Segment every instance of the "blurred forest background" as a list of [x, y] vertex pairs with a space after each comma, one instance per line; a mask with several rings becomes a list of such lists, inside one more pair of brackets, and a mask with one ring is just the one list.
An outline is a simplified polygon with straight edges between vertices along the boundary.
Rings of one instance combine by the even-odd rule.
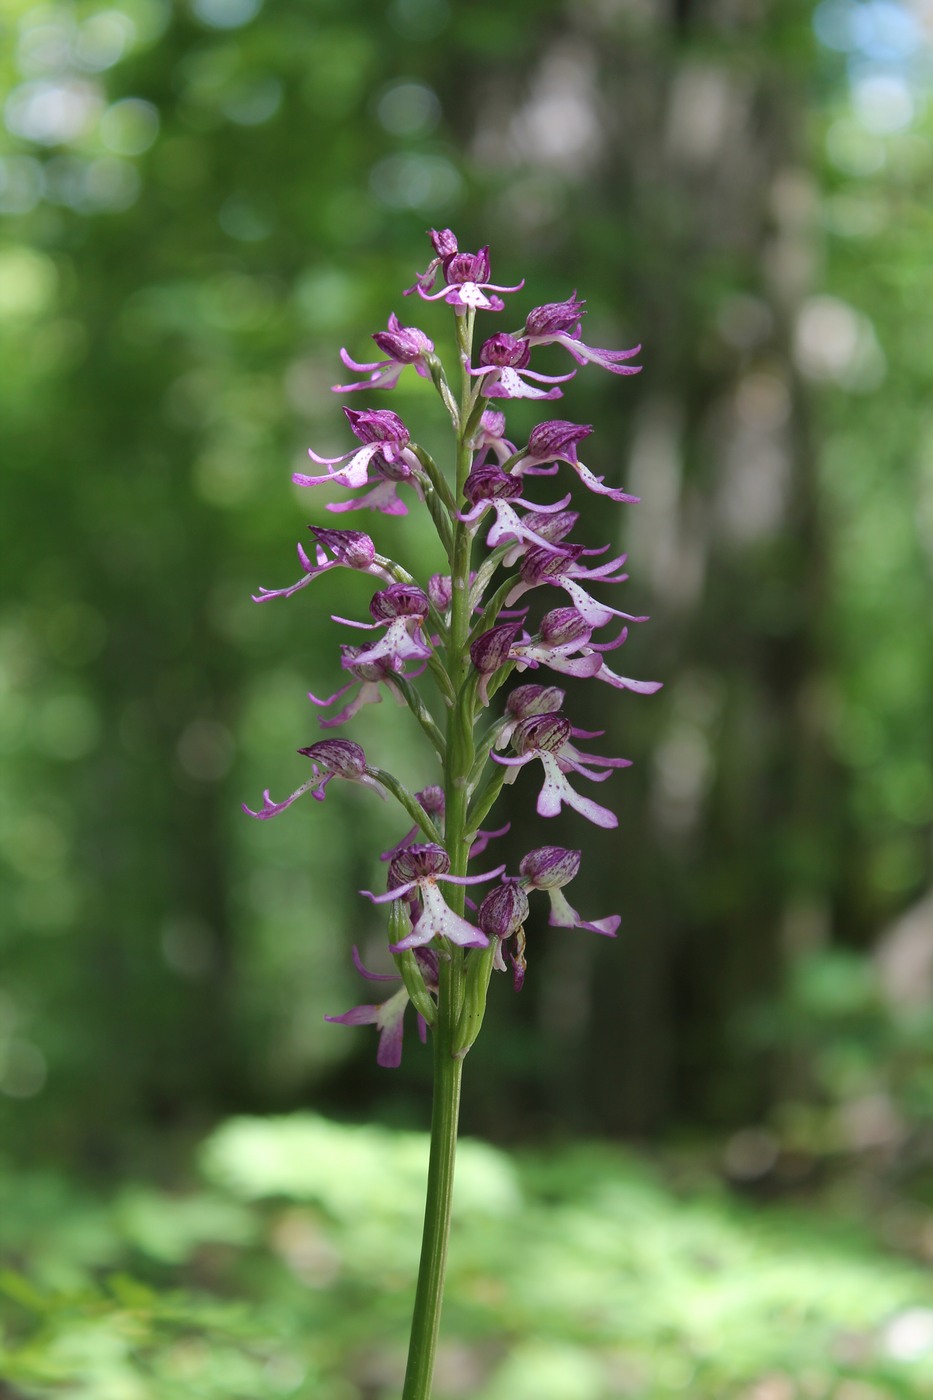
[[[704, 1146], [732, 1186], [781, 1199], [844, 1177], [883, 1219], [883, 1247], [933, 1259], [933, 591], [933, 109], [933, 6], [921, 0], [310, 0], [2, 0], [0, 44], [0, 401], [3, 465], [0, 529], [0, 1111], [8, 1200], [30, 1217], [26, 1181], [42, 1180], [34, 1227], [69, 1205], [61, 1169], [86, 1179], [142, 1175], [231, 1115], [285, 1114], [301, 1108], [413, 1130], [425, 1126], [431, 1065], [413, 1039], [397, 1074], [376, 1070], [374, 1036], [323, 1023], [360, 999], [349, 944], [377, 963], [385, 934], [377, 913], [354, 893], [380, 877], [376, 854], [399, 837], [391, 815], [348, 788], [266, 825], [243, 818], [239, 803], [290, 791], [305, 772], [293, 751], [321, 736], [305, 695], [338, 686], [336, 610], [363, 613], [367, 582], [330, 575], [296, 598], [257, 609], [249, 594], [294, 581], [294, 541], [329, 516], [288, 478], [307, 451], [344, 451], [338, 348], [362, 359], [391, 309], [445, 343], [445, 316], [399, 296], [429, 259], [425, 228], [452, 226], [468, 249], [489, 242], [497, 282], [528, 281], [517, 312], [580, 290], [589, 343], [645, 346], [635, 381], [584, 370], [567, 388], [560, 412], [598, 427], [586, 461], [643, 498], [620, 513], [632, 573], [624, 605], [653, 617], [627, 644], [625, 670], [665, 682], [657, 697], [574, 695], [574, 717], [636, 763], [618, 780], [620, 830], [537, 823], [521, 783], [497, 811], [514, 822], [499, 859], [555, 838], [587, 850], [574, 901], [590, 915], [623, 914], [618, 943], [530, 926], [528, 979], [520, 999], [502, 981], [465, 1079], [464, 1129], [509, 1149], [576, 1137]], [[407, 716], [386, 704], [364, 712], [347, 733], [419, 785], [431, 780]], [[393, 556], [408, 560], [433, 550], [422, 521], [359, 518]], [[429, 390], [413, 376], [390, 397], [359, 396], [439, 435]], [[260, 1394], [381, 1395], [378, 1379], [344, 1391], [287, 1366]], [[620, 1393], [602, 1381], [554, 1392], [560, 1400]], [[134, 1400], [149, 1390], [109, 1389], [99, 1374], [87, 1395]], [[217, 1235], [233, 1248], [249, 1230], [233, 1212]], [[933, 1353], [933, 1311], [924, 1316], [918, 1354]], [[593, 500], [589, 535], [606, 538]]]

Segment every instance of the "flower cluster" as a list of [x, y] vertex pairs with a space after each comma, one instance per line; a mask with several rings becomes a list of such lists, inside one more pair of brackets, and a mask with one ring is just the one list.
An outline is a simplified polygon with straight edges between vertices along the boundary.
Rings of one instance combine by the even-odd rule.
[[[444, 303], [453, 309], [459, 356], [458, 383], [453, 385], [429, 335], [390, 314], [387, 329], [372, 334], [381, 358], [356, 361], [344, 347], [340, 359], [358, 378], [337, 391], [392, 390], [408, 368], [433, 383], [451, 420], [457, 446], [451, 470], [442, 470], [397, 414], [385, 408], [343, 408], [356, 444], [335, 458], [308, 453], [324, 473], [293, 475], [297, 486], [339, 488], [350, 496], [324, 501], [332, 514], [365, 509], [391, 516], [406, 513], [413, 499], [430, 511], [449, 569], [420, 582], [361, 531], [312, 527], [313, 555], [298, 545], [301, 578], [281, 588], [260, 590], [255, 601], [292, 596], [335, 567], [366, 575], [377, 585], [369, 601], [369, 620], [339, 616], [333, 620], [371, 635], [340, 647], [340, 666], [349, 679], [328, 698], [308, 697], [321, 710], [344, 706], [319, 720], [326, 729], [341, 726], [386, 693], [413, 713], [435, 755], [443, 779], [411, 794], [389, 771], [371, 765], [359, 744], [331, 737], [297, 751], [311, 763], [311, 775], [281, 802], [264, 793], [261, 809], [244, 809], [260, 821], [279, 815], [307, 791], [321, 801], [334, 777], [392, 796], [407, 813], [406, 832], [388, 852], [385, 892], [360, 892], [389, 915], [389, 946], [402, 985], [382, 1003], [361, 1005], [326, 1019], [349, 1025], [373, 1024], [379, 1032], [378, 1063], [394, 1067], [401, 1059], [403, 1015], [412, 1001], [422, 1040], [433, 1026], [455, 1058], [466, 1054], [479, 1029], [491, 972], [511, 970], [516, 991], [524, 983], [529, 896], [548, 895], [551, 925], [615, 937], [620, 916], [584, 919], [563, 893], [580, 871], [582, 852], [551, 844], [528, 851], [513, 875], [501, 864], [484, 873], [469, 873], [469, 862], [506, 831], [480, 829], [505, 784], [517, 781], [521, 768], [540, 763], [539, 816], [555, 818], [565, 805], [604, 830], [617, 827], [617, 816], [577, 785], [605, 782], [630, 760], [581, 750], [576, 743], [602, 737], [577, 728], [565, 710], [565, 690], [526, 678], [507, 694], [499, 716], [492, 713], [497, 694], [512, 674], [547, 670], [568, 678], [599, 681], [615, 690], [651, 694], [659, 684], [619, 675], [605, 659], [628, 639], [628, 625], [646, 620], [604, 601], [600, 589], [626, 581], [625, 558], [571, 539], [578, 522], [570, 493], [538, 500], [539, 479], [560, 477], [616, 504], [637, 499], [595, 473], [578, 455], [593, 427], [557, 417], [536, 424], [521, 447], [506, 436], [505, 405], [512, 399], [553, 402], [581, 366], [591, 364], [620, 376], [635, 374], [637, 350], [595, 349], [581, 339], [585, 303], [576, 296], [533, 308], [514, 332], [496, 331], [474, 348], [477, 314], [504, 312], [505, 298], [524, 287], [493, 282], [488, 247], [464, 252], [451, 230], [430, 231], [434, 257], [404, 295]], [[559, 346], [571, 359], [567, 372], [552, 374], [531, 368], [532, 354], [541, 346]], [[477, 908], [465, 888], [495, 880]], [[368, 980], [394, 980], [366, 969], [354, 947], [354, 966]], [[542, 588], [548, 601], [535, 622], [529, 615]]]

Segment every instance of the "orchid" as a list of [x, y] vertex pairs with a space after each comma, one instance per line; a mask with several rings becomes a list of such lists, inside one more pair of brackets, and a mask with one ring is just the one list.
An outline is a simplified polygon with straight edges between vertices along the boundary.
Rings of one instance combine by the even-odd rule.
[[[526, 398], [540, 400], [560, 397], [562, 392], [556, 385], [573, 378], [575, 371], [559, 376], [545, 375], [528, 369], [531, 346], [528, 340], [518, 339], [506, 333], [501, 333], [486, 341], [480, 352], [480, 366], [467, 372], [483, 381], [482, 392], [488, 398]], [[547, 392], [528, 383], [529, 379], [553, 385]]]
[[[402, 420], [390, 410], [358, 410], [343, 408], [354, 435], [365, 445], [335, 458], [320, 457], [309, 448], [309, 456], [319, 464], [340, 468], [317, 477], [299, 473], [293, 473], [292, 480], [297, 486], [339, 485], [354, 489], [366, 486], [375, 486], [364, 501], [332, 504], [327, 509], [338, 511], [361, 508], [364, 504], [388, 514], [405, 514], [408, 508], [397, 498], [397, 484], [404, 481], [420, 486], [421, 465], [409, 447], [410, 435]], [[376, 472], [370, 477], [370, 467]]]
[[[515, 993], [525, 982], [538, 891], [550, 898], [550, 925], [616, 936], [620, 915], [587, 921], [562, 892], [580, 870], [581, 852], [554, 845], [534, 847], [510, 874], [503, 863], [479, 873], [473, 864], [510, 825], [486, 820], [504, 790], [530, 764], [542, 766], [536, 813], [551, 821], [568, 807], [607, 832], [619, 826], [615, 812], [577, 789], [580, 780], [602, 784], [630, 761], [582, 749], [604, 732], [581, 729], [564, 713], [564, 686], [596, 680], [613, 691], [651, 694], [660, 683], [626, 677], [609, 668], [606, 656], [626, 643], [629, 624], [646, 620], [594, 597], [590, 590], [626, 582], [625, 555], [572, 538], [581, 519], [571, 496], [549, 488], [562, 467], [569, 467], [581, 488], [617, 505], [636, 499], [594, 473], [577, 455], [593, 427], [560, 418], [540, 422], [518, 441], [505, 412], [516, 399], [532, 405], [563, 397], [581, 366], [596, 364], [620, 376], [637, 374], [633, 350], [595, 349], [580, 339], [584, 304], [577, 296], [532, 308], [519, 332], [491, 333], [474, 352], [478, 315], [499, 312], [525, 284], [493, 282], [489, 246], [465, 252], [451, 229], [430, 230], [433, 258], [404, 294], [452, 308], [459, 397], [429, 334], [390, 315], [385, 329], [372, 334], [381, 359], [357, 360], [341, 348], [340, 362], [356, 376], [339, 393], [394, 389], [408, 366], [436, 390], [456, 441], [449, 470], [418, 441], [403, 418], [385, 408], [342, 408], [356, 445], [337, 457], [308, 454], [324, 472], [292, 476], [297, 487], [338, 487], [350, 497], [320, 501], [332, 513], [369, 511], [390, 521], [415, 503], [431, 518], [445, 562], [411, 573], [365, 531], [310, 525], [314, 550], [297, 547], [301, 576], [286, 587], [258, 590], [255, 601], [295, 597], [324, 573], [343, 568], [375, 580], [367, 620], [335, 614], [333, 620], [368, 636], [339, 645], [343, 682], [332, 694], [308, 692], [328, 732], [348, 724], [387, 695], [421, 728], [431, 769], [414, 792], [351, 740], [332, 736], [298, 750], [312, 773], [280, 802], [264, 791], [261, 807], [243, 809], [259, 822], [281, 815], [307, 792], [320, 802], [335, 779], [372, 789], [404, 816], [381, 844], [386, 889], [360, 891], [384, 934], [397, 973], [370, 972], [352, 948], [353, 967], [365, 980], [395, 983], [382, 1002], [367, 1002], [325, 1019], [346, 1027], [375, 1026], [379, 1066], [399, 1066], [407, 1006], [414, 1006], [420, 1040], [433, 1042], [435, 1106], [421, 1270], [403, 1400], [429, 1400], [439, 1321], [463, 1063], [482, 1028], [487, 999], [509, 969]], [[561, 345], [574, 361], [567, 373], [550, 374], [531, 366], [538, 346]], [[542, 667], [557, 674], [562, 686], [537, 683]], [[466, 891], [491, 883], [477, 909]], [[514, 672], [527, 677], [508, 689]]]
[[335, 777], [370, 787], [385, 796], [367, 766], [364, 750], [350, 740], [322, 740], [308, 747], [298, 749], [298, 753], [308, 758], [311, 762], [312, 776], [281, 802], [274, 802], [267, 789], [263, 794], [263, 809], [254, 812], [243, 803], [243, 810], [249, 815], [263, 820], [277, 815], [289, 807], [307, 791], [311, 791], [313, 798], [324, 801], [326, 785]]
[[619, 647], [627, 640], [628, 629], [624, 628], [615, 640], [596, 644], [591, 640], [594, 627], [575, 607], [552, 610], [541, 619], [538, 635], [525, 641], [515, 642], [510, 646], [508, 659], [516, 662], [519, 669], [541, 665], [564, 674], [601, 680], [617, 689], [651, 695], [661, 688], [661, 682], [645, 681], [619, 675], [610, 669], [601, 654]]
[[551, 926], [589, 930], [610, 937], [615, 937], [621, 921], [620, 916], [614, 915], [595, 921], [585, 921], [570, 905], [561, 891], [578, 875], [581, 862], [581, 852], [548, 845], [529, 852], [521, 861], [519, 871], [527, 888], [546, 891], [550, 899], [551, 909], [549, 920]]
[[385, 686], [400, 705], [405, 705], [404, 695], [392, 684], [394, 680], [420, 674], [423, 667], [416, 672], [403, 673], [402, 662], [395, 658], [385, 658], [372, 662], [361, 662], [360, 658], [366, 650], [363, 646], [342, 645], [341, 650], [341, 665], [354, 679], [330, 696], [322, 699], [309, 692], [308, 699], [319, 708], [327, 708], [352, 690], [356, 689], [356, 694], [337, 715], [319, 720], [322, 728], [335, 727], [354, 717], [365, 705], [380, 703], [382, 699], [381, 686]]
[[595, 476], [577, 457], [577, 445], [594, 430], [588, 425], [576, 425], [565, 420], [551, 420], [534, 426], [529, 436], [527, 448], [516, 456], [515, 468], [519, 473], [541, 474], [543, 464], [563, 462], [571, 466], [583, 484], [591, 491], [617, 502], [638, 504], [638, 498], [619, 489], [606, 487], [603, 478]]
[[[406, 289], [406, 296], [415, 291], [427, 301], [442, 299], [454, 308], [458, 315], [471, 311], [482, 310], [501, 311], [505, 305], [499, 296], [486, 294], [502, 292], [510, 293], [522, 290], [524, 279], [512, 286], [492, 284], [488, 244], [475, 253], [459, 252], [455, 238], [448, 229], [439, 234], [432, 232], [432, 241], [438, 255], [411, 288]], [[447, 287], [436, 293], [431, 292], [438, 270], [442, 272]]]
[[481, 414], [478, 428], [470, 444], [471, 450], [480, 454], [478, 465], [485, 459], [488, 451], [492, 452], [500, 466], [516, 455], [516, 446], [504, 436], [506, 427], [506, 417], [504, 413], [494, 409], [487, 408]]
[[[327, 529], [322, 527], [308, 526], [317, 541], [314, 564], [299, 542], [297, 549], [300, 562], [305, 573], [299, 581], [282, 589], [272, 590], [261, 588], [258, 595], [253, 595], [253, 601], [260, 602], [276, 597], [289, 597], [305, 587], [315, 578], [337, 567], [343, 567], [374, 575], [390, 582], [393, 578], [387, 567], [389, 562], [377, 556], [373, 540], [363, 532]], [[333, 557], [328, 559], [328, 549]]]
[[411, 933], [391, 946], [394, 953], [425, 946], [439, 936], [460, 947], [485, 947], [488, 941], [484, 933], [451, 909], [437, 888], [438, 881], [464, 885], [484, 882], [501, 873], [504, 866], [482, 875], [458, 876], [450, 874], [450, 858], [444, 848], [436, 844], [410, 845], [393, 858], [389, 868], [389, 890], [378, 896], [367, 890], [360, 891], [376, 905], [406, 897], [416, 910]]
[[420, 630], [430, 611], [430, 599], [417, 587], [394, 583], [372, 596], [370, 610], [374, 623], [365, 623], [334, 615], [334, 620], [359, 629], [373, 630], [385, 626], [387, 631], [381, 640], [359, 650], [349, 663], [355, 667], [370, 666], [384, 661], [390, 665], [414, 659], [430, 658], [433, 651]]
[[584, 619], [595, 627], [606, 625], [614, 616], [635, 622], [647, 620], [597, 602], [579, 583], [580, 579], [611, 583], [624, 582], [628, 574], [618, 572], [627, 557], [623, 555], [593, 569], [587, 569], [578, 562], [583, 552], [582, 547], [565, 545], [559, 553], [538, 547], [527, 552], [520, 564], [520, 582], [507, 594], [506, 603], [509, 607], [526, 592], [543, 584], [558, 586], [568, 593], [576, 609]]
[[473, 508], [457, 517], [463, 522], [470, 524], [479, 521], [491, 506], [497, 517], [486, 538], [487, 547], [492, 548], [508, 540], [527, 546], [535, 544], [547, 551], [559, 547], [550, 544], [544, 533], [529, 527], [528, 517], [521, 518], [513, 507], [518, 504], [533, 514], [535, 523], [542, 517], [562, 511], [570, 499], [569, 495], [550, 506], [536, 505], [522, 497], [522, 482], [493, 464], [473, 468], [464, 485], [464, 493]]
[[557, 816], [565, 803], [596, 825], [609, 829], [618, 826], [618, 819], [612, 811], [581, 795], [571, 786], [567, 773], [571, 771], [595, 781], [603, 781], [610, 776], [609, 772], [594, 772], [588, 764], [604, 768], [629, 766], [629, 759], [609, 759], [580, 753], [571, 743], [572, 725], [565, 716], [555, 713], [533, 716], [520, 722], [512, 734], [512, 744], [517, 756], [507, 757], [493, 754], [494, 762], [511, 767], [514, 772], [506, 777], [505, 782], [513, 782], [516, 769], [538, 759], [544, 771], [544, 782], [537, 801], [537, 814], [547, 817]]
[[364, 363], [355, 362], [344, 347], [340, 351], [340, 358], [346, 367], [358, 373], [367, 374], [368, 378], [351, 384], [334, 386], [335, 392], [350, 392], [355, 390], [380, 388], [389, 389], [394, 388], [404, 368], [410, 364], [421, 377], [430, 377], [429, 365], [434, 351], [434, 344], [422, 331], [401, 324], [393, 312], [389, 317], [387, 331], [374, 333], [372, 338], [388, 358], [380, 361]]
[[617, 374], [630, 375], [640, 373], [641, 367], [624, 363], [641, 351], [640, 345], [625, 351], [598, 349], [584, 345], [580, 338], [585, 302], [577, 300], [575, 291], [567, 301], [536, 306], [527, 316], [523, 333], [531, 345], [561, 344], [580, 365], [594, 363]]

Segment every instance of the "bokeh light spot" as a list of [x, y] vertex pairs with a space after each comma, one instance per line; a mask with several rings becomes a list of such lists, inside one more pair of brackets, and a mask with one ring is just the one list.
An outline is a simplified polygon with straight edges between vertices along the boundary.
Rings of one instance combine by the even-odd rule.
[[192, 9], [197, 18], [210, 27], [218, 29], [232, 29], [240, 27], [256, 17], [262, 5], [262, 0], [193, 0]]
[[129, 97], [112, 104], [102, 115], [99, 125], [99, 132], [103, 144], [118, 156], [138, 156], [151, 147], [157, 138], [159, 129], [159, 112], [152, 103], [136, 97]]

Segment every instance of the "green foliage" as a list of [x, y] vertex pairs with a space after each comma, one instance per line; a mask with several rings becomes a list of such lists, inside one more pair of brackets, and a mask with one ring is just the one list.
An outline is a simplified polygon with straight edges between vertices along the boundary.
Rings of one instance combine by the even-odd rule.
[[[631, 1155], [588, 1145], [514, 1157], [467, 1139], [459, 1163], [448, 1301], [437, 1394], [481, 1400], [597, 1400], [614, 1395], [669, 1400], [687, 1390], [699, 1400], [766, 1393], [809, 1400], [851, 1394], [920, 1400], [933, 1381], [933, 1285], [918, 1269], [880, 1252], [858, 1228], [787, 1208], [749, 1209], [707, 1184], [678, 1189]], [[394, 1395], [404, 1360], [401, 1346], [416, 1263], [427, 1143], [424, 1137], [294, 1115], [280, 1119], [233, 1119], [208, 1137], [199, 1154], [202, 1183], [183, 1194], [132, 1184], [107, 1201], [54, 1176], [4, 1175], [1, 1375], [28, 1400], [76, 1397], [98, 1400], [251, 1400], [281, 1395], [303, 1400], [349, 1400]]]

